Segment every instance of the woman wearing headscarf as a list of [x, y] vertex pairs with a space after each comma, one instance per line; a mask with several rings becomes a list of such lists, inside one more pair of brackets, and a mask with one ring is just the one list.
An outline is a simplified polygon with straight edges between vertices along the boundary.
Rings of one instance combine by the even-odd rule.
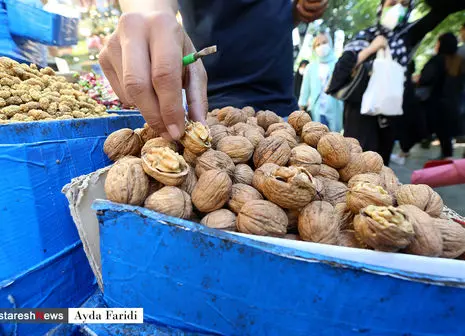
[[316, 55], [316, 59], [308, 66], [303, 81], [299, 101], [299, 105], [301, 109], [305, 109], [310, 108], [313, 120], [320, 122], [328, 126], [331, 131], [338, 132], [342, 131], [342, 121], [343, 103], [325, 93], [325, 89], [330, 79], [337, 61], [333, 48], [331, 39], [328, 34], [320, 33], [314, 38], [313, 45], [313, 49]]
[[[431, 7], [431, 11], [423, 18], [414, 22], [409, 22], [409, 18], [414, 6], [414, 0], [382, 0], [378, 10], [378, 24], [361, 32], [345, 48], [343, 53], [335, 68], [334, 74], [327, 92], [331, 94], [335, 93], [352, 81], [352, 74], [358, 65], [369, 67], [374, 60], [378, 51], [389, 46], [393, 59], [406, 69], [408, 64], [412, 57], [415, 49], [420, 43], [427, 33], [432, 30], [438, 25], [450, 14], [465, 9], [465, 0], [425, 0]], [[376, 151], [382, 156], [386, 165], [388, 165], [396, 136], [393, 124], [395, 118], [380, 116], [371, 116], [361, 115], [362, 92], [358, 97], [352, 97], [344, 103], [344, 130], [346, 136], [357, 138], [365, 151]], [[367, 81], [362, 81], [363, 85], [367, 85]], [[366, 91], [364, 87], [361, 91]]]
[[441, 147], [441, 159], [449, 158], [453, 156], [453, 148], [452, 141], [453, 137], [460, 135], [460, 110], [461, 96], [463, 89], [464, 76], [463, 61], [458, 52], [458, 41], [454, 34], [450, 33], [441, 35], [436, 45], [436, 55], [427, 63], [422, 72], [418, 83], [420, 87], [426, 87], [430, 89], [430, 93], [429, 98], [425, 101], [424, 106], [427, 112], [430, 132], [435, 133], [440, 141]]

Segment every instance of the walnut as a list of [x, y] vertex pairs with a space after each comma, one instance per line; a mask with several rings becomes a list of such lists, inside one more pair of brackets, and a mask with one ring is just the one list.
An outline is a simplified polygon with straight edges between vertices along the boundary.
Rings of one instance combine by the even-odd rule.
[[268, 137], [261, 141], [257, 147], [254, 154], [253, 159], [256, 168], [260, 167], [266, 163], [274, 163], [282, 166], [286, 165], [289, 160], [291, 153], [291, 149], [288, 144], [284, 139], [277, 137]]
[[339, 170], [340, 178], [342, 182], [347, 182], [353, 177], [358, 174], [371, 173], [380, 173], [384, 165], [382, 157], [377, 153], [368, 151], [361, 154], [351, 154], [350, 159], [347, 165], [343, 168]]
[[298, 209], [302, 208], [311, 202], [316, 195], [316, 191], [312, 176], [305, 169], [298, 167], [278, 167], [268, 175], [265, 175], [262, 191], [266, 198], [285, 209]]
[[318, 175], [319, 176], [333, 180], [338, 181], [340, 176], [339, 177], [339, 172], [335, 169], [327, 165], [321, 163], [320, 168]]
[[257, 120], [257, 124], [266, 131], [267, 131], [268, 127], [273, 124], [275, 123], [279, 123], [281, 122], [281, 118], [275, 113], [271, 111], [259, 111], [256, 115]]
[[292, 113], [291, 113], [288, 118], [288, 122], [295, 130], [298, 135], [302, 134], [303, 128], [307, 123], [308, 123], [312, 121], [312, 120], [310, 116], [307, 112], [303, 111], [296, 111]]
[[219, 209], [223, 207], [229, 199], [230, 197], [232, 186], [232, 181], [226, 172], [217, 170], [210, 170], [203, 173], [200, 177], [192, 193], [192, 199], [193, 203], [198, 210], [202, 212], [211, 212]]
[[200, 155], [206, 151], [211, 148], [211, 143], [212, 139], [209, 132], [208, 128], [199, 122], [188, 122], [185, 129], [185, 133], [180, 141], [189, 151], [197, 155]]
[[128, 128], [124, 128], [114, 132], [108, 136], [104, 144], [104, 153], [108, 156], [110, 160], [115, 161], [124, 156], [129, 155], [139, 156], [142, 146], [142, 142], [140, 138], [133, 130]]
[[250, 106], [245, 106], [247, 107], [243, 107], [242, 110], [247, 116], [248, 117], [254, 117], [255, 115], [255, 110], [254, 108]]
[[293, 138], [296, 138], [297, 136], [296, 132], [292, 126], [290, 124], [286, 123], [282, 122], [284, 123], [276, 123], [269, 126], [265, 134], [266, 137], [268, 137], [272, 135], [275, 131], [284, 130], [290, 134]]
[[354, 138], [348, 137], [346, 137], [345, 140], [349, 147], [350, 152], [352, 153], [356, 153], [360, 154], [364, 151], [363, 150], [358, 140]]
[[183, 157], [176, 153], [171, 149], [167, 147], [153, 147], [142, 156], [143, 166], [145, 172], [158, 181], [168, 186], [180, 186], [186, 179], [189, 171], [188, 166]]
[[297, 146], [298, 144], [298, 143], [295, 137], [285, 130], [276, 130], [278, 131], [274, 131], [270, 136], [271, 137], [279, 137], [287, 141], [288, 144], [291, 149]]
[[212, 139], [212, 145], [215, 149], [220, 140], [228, 136], [229, 134], [228, 128], [225, 126], [221, 125], [217, 124], [219, 125], [210, 126], [210, 131]]
[[335, 211], [338, 218], [339, 223], [341, 230], [352, 230], [353, 228], [353, 223], [355, 216], [354, 212], [353, 214], [348, 208], [346, 203], [339, 203], [335, 205]]
[[111, 167], [106, 177], [104, 189], [108, 200], [119, 203], [134, 205], [141, 205], [147, 197], [149, 190], [149, 178], [146, 176], [142, 167], [142, 160], [135, 158], [131, 160], [119, 160]]
[[354, 248], [358, 248], [362, 249], [366, 248], [366, 244], [362, 243], [354, 230], [342, 230], [344, 231], [340, 231], [338, 238], [338, 245], [341, 246]]
[[268, 201], [262, 200], [253, 200], [255, 201], [250, 201], [243, 205], [237, 219], [237, 227], [239, 232], [250, 234], [266, 236], [284, 237], [287, 231], [288, 221], [286, 213], [276, 205]]
[[234, 175], [235, 167], [233, 160], [226, 154], [220, 151], [210, 149], [199, 157], [196, 162], [195, 171], [198, 178], [205, 172], [211, 170], [216, 170], [225, 171], [228, 175], [232, 177]]
[[251, 167], [246, 164], [237, 164], [235, 168], [233, 176], [233, 182], [237, 184], [238, 183], [240, 183], [248, 185], [252, 185], [253, 175], [254, 177], [254, 172]]
[[454, 259], [465, 253], [465, 228], [461, 225], [451, 220], [439, 219], [434, 219], [435, 226], [439, 228], [442, 237], [443, 243], [443, 251], [440, 257]]
[[356, 184], [361, 183], [370, 183], [374, 185], [381, 186], [381, 180], [380, 175], [373, 173], [365, 173], [367, 174], [362, 174], [356, 175], [350, 179], [348, 183], [348, 187], [351, 188], [355, 186]]
[[321, 138], [329, 132], [329, 130], [327, 126], [321, 123], [317, 122], [310, 122], [306, 124], [303, 127], [301, 135], [302, 140], [308, 145], [313, 147], [316, 148]]
[[259, 128], [253, 128], [246, 131], [245, 131], [243, 136], [251, 142], [255, 149], [256, 148], [259, 144], [264, 138], [264, 137], [258, 129]]
[[443, 252], [443, 242], [440, 228], [435, 224], [434, 219], [425, 212], [413, 205], [402, 205], [398, 208], [403, 211], [413, 227], [415, 235], [413, 240], [409, 246], [404, 251], [404, 252], [417, 255], [435, 257], [441, 256]]
[[340, 203], [345, 203], [347, 198], [348, 187], [343, 183], [336, 181], [328, 179], [323, 178], [323, 182], [325, 186], [323, 196], [323, 200], [329, 203], [334, 206]]
[[298, 224], [299, 236], [305, 241], [324, 244], [337, 245], [339, 233], [339, 227], [336, 214], [333, 206], [327, 202], [315, 201], [306, 206], [299, 215]]
[[140, 134], [139, 134], [144, 144], [150, 140], [158, 137], [158, 133], [151, 127], [146, 123], [145, 123], [143, 128], [140, 132]]
[[388, 167], [384, 166], [381, 171], [380, 174], [380, 185], [387, 191], [391, 194], [394, 195], [397, 191], [401, 185], [397, 177], [392, 169]]
[[392, 252], [396, 252], [409, 246], [413, 240], [415, 235], [414, 229], [409, 219], [402, 210], [392, 207], [380, 207], [371, 205], [361, 211], [354, 219], [354, 227], [357, 234], [364, 243], [378, 251]]
[[249, 201], [254, 200], [263, 200], [263, 196], [254, 188], [248, 185], [244, 184], [233, 184], [231, 194], [228, 204], [229, 209], [235, 213], [239, 213], [243, 205]]
[[191, 152], [187, 149], [185, 148], [183, 152], [183, 157], [188, 164], [194, 166], [195, 166], [197, 161], [198, 157], [197, 155]]
[[237, 231], [236, 222], [236, 215], [232, 211], [225, 209], [221, 209], [212, 212], [208, 214], [202, 219], [200, 223], [210, 228], [223, 230], [230, 231]]
[[186, 219], [190, 219], [193, 213], [193, 209], [192, 205], [191, 198], [186, 192], [176, 187], [170, 186], [166, 186], [152, 194], [145, 200], [144, 207], [170, 216]]
[[143, 146], [141, 150], [141, 156], [143, 156], [153, 148], [160, 148], [167, 147], [174, 151], [177, 151], [177, 147], [176, 143], [172, 142], [161, 137], [157, 137], [159, 138], [154, 138], [147, 141]]
[[403, 205], [408, 204], [414, 205], [425, 212], [434, 217], [439, 217], [441, 214], [444, 207], [443, 201], [439, 194], [430, 187], [426, 185], [404, 185], [400, 186], [396, 193], [396, 198], [399, 205]]
[[253, 187], [261, 192], [263, 192], [264, 185], [265, 181], [267, 175], [271, 175], [279, 166], [273, 163], [267, 163], [258, 168], [254, 173], [254, 175], [252, 181], [252, 185]]
[[219, 141], [217, 145], [217, 150], [226, 153], [232, 159], [234, 163], [245, 163], [249, 161], [252, 156], [254, 152], [254, 147], [250, 141], [243, 137], [239, 136], [228, 136]]
[[359, 183], [354, 186], [350, 188], [347, 194], [347, 206], [353, 213], [357, 214], [362, 209], [370, 205], [383, 206], [393, 206], [393, 199], [391, 195], [385, 191], [382, 187], [374, 185], [370, 183]]
[[343, 136], [337, 133], [328, 133], [322, 137], [318, 143], [317, 147], [318, 151], [321, 155], [324, 163], [334, 168], [339, 169], [345, 167], [348, 163], [350, 158], [350, 154], [349, 149], [345, 141]]
[[309, 173], [313, 175], [317, 175], [320, 171], [322, 160], [321, 156], [317, 150], [305, 144], [301, 144], [291, 150], [291, 155], [289, 161], [289, 165], [299, 167], [305, 168]]
[[179, 187], [182, 190], [186, 192], [190, 195], [192, 194], [194, 188], [198, 181], [194, 168], [193, 168], [190, 166], [188, 166], [188, 172], [187, 176], [185, 180]]

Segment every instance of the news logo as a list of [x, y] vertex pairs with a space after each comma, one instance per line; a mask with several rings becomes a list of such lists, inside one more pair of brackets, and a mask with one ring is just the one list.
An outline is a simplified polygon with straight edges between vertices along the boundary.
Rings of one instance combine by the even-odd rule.
[[12, 308], [0, 308], [0, 324], [5, 323], [49, 323], [58, 324], [62, 323], [77, 324], [95, 324], [99, 323], [106, 324], [138, 324], [143, 323], [143, 308], [58, 308], [38, 309], [20, 308], [16, 309]]

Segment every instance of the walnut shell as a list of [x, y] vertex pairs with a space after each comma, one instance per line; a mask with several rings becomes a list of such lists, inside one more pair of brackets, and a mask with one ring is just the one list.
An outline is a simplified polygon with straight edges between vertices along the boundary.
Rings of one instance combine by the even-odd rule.
[[298, 232], [298, 220], [301, 210], [302, 209], [287, 209], [285, 211], [288, 218], [288, 226], [287, 231], [290, 232]]
[[298, 144], [298, 143], [295, 137], [285, 130], [277, 130], [270, 135], [270, 137], [279, 137], [287, 141], [288, 144], [291, 149], [297, 146]]
[[193, 212], [191, 198], [186, 192], [176, 187], [169, 186], [165, 186], [158, 191], [152, 194], [145, 200], [144, 207], [170, 216], [186, 219], [191, 219]]
[[223, 122], [229, 114], [241, 111], [231, 106], [227, 106], [218, 110], [216, 116], [220, 122]]
[[263, 200], [263, 197], [258, 190], [248, 185], [244, 184], [233, 184], [231, 194], [228, 204], [229, 209], [235, 213], [239, 213], [243, 205], [249, 201], [254, 200]]
[[299, 215], [298, 223], [299, 235], [305, 241], [324, 244], [337, 245], [339, 233], [339, 227], [336, 214], [332, 205], [323, 201], [315, 201], [306, 206]]
[[200, 177], [192, 193], [192, 202], [199, 211], [207, 213], [217, 210], [223, 207], [229, 199], [231, 194], [232, 182], [230, 178], [226, 172], [217, 170], [210, 170], [203, 173]]
[[254, 152], [254, 147], [252, 143], [246, 138], [241, 136], [228, 136], [219, 141], [217, 145], [217, 150], [225, 153], [231, 158], [234, 163], [244, 163], [248, 162], [251, 158]]
[[437, 257], [443, 254], [443, 244], [442, 235], [439, 227], [435, 225], [434, 219], [425, 212], [413, 205], [402, 205], [397, 207], [404, 212], [409, 221], [412, 225], [415, 233], [414, 239], [408, 247], [403, 251], [407, 253], [424, 256]]
[[237, 164], [235, 168], [233, 178], [233, 182], [237, 184], [238, 183], [240, 183], [248, 185], [252, 185], [253, 175], [254, 177], [254, 172], [251, 167], [246, 164]]
[[188, 166], [183, 157], [176, 153], [168, 147], [151, 147], [142, 158], [142, 165], [145, 172], [156, 180], [168, 186], [177, 186], [183, 183], [187, 177], [188, 171]]
[[295, 139], [297, 136], [296, 132], [294, 129], [290, 124], [286, 123], [276, 123], [269, 126], [265, 134], [266, 137], [271, 136], [275, 131], [284, 130], [294, 137]]
[[311, 202], [316, 197], [316, 191], [312, 176], [305, 169], [298, 167], [279, 167], [266, 176], [265, 177], [262, 191], [266, 198], [285, 209], [298, 209], [302, 208]]
[[253, 187], [261, 192], [263, 192], [264, 183], [267, 175], [271, 175], [271, 173], [281, 166], [279, 166], [273, 163], [266, 163], [256, 170], [255, 169], [254, 175], [252, 181], [252, 185]]
[[221, 209], [212, 212], [203, 217], [200, 223], [210, 228], [229, 231], [237, 231], [236, 222], [236, 215], [232, 211], [225, 209]]
[[340, 231], [338, 238], [338, 245], [341, 246], [354, 248], [358, 248], [362, 249], [365, 248], [365, 244], [359, 241], [359, 240], [355, 231], [353, 230], [342, 230], [344, 231]]
[[321, 164], [320, 167], [320, 172], [319, 170], [318, 176], [319, 176], [333, 180], [338, 181], [340, 176], [339, 177], [339, 172], [335, 169], [327, 165], [323, 164]]
[[381, 186], [377, 186], [370, 183], [359, 183], [354, 186], [350, 188], [347, 194], [347, 206], [353, 213], [357, 214], [364, 208], [370, 205], [381, 206], [393, 206], [393, 199], [391, 195], [384, 190]]
[[367, 173], [380, 173], [384, 165], [382, 157], [377, 153], [368, 151], [361, 154], [351, 154], [350, 159], [347, 165], [343, 168], [339, 170], [340, 178], [341, 182], [347, 182], [356, 175]]
[[276, 205], [268, 201], [262, 200], [253, 200], [255, 201], [250, 201], [243, 205], [237, 219], [237, 227], [239, 232], [250, 234], [268, 236], [283, 237], [286, 233], [288, 222], [286, 213]]
[[268, 127], [271, 125], [275, 123], [280, 123], [282, 119], [275, 113], [271, 111], [259, 111], [256, 115], [257, 120], [257, 124], [261, 127], [266, 131], [267, 131]]
[[195, 154], [191, 152], [186, 148], [185, 148], [183, 152], [183, 157], [184, 159], [189, 165], [196, 166], [196, 164], [198, 156]]
[[393, 195], [397, 192], [401, 185], [399, 181], [399, 180], [394, 172], [391, 168], [384, 166], [381, 171], [379, 175], [380, 177], [380, 185], [387, 191], [391, 194]]
[[465, 228], [461, 225], [451, 220], [438, 219], [434, 219], [435, 226], [439, 228], [442, 237], [443, 243], [443, 251], [440, 257], [454, 259], [465, 253]]
[[188, 173], [185, 181], [178, 187], [182, 190], [191, 195], [194, 188], [198, 181], [194, 168], [189, 165], [188, 168]]
[[396, 193], [396, 198], [399, 205], [403, 205], [408, 204], [414, 205], [427, 213], [431, 216], [436, 217], [440, 216], [444, 207], [443, 201], [439, 194], [430, 187], [426, 185], [403, 185], [399, 187]]
[[323, 178], [323, 182], [325, 186], [323, 194], [323, 200], [329, 203], [334, 206], [340, 203], [345, 203], [347, 198], [348, 187], [344, 183]]
[[376, 250], [388, 252], [396, 252], [409, 246], [415, 237], [415, 232], [411, 223], [405, 213], [400, 209], [392, 207], [379, 207], [371, 205], [361, 211], [354, 219], [354, 226], [356, 233], [364, 243]]
[[316, 194], [316, 195], [314, 199], [316, 201], [322, 201], [324, 200], [325, 190], [326, 189], [325, 182], [325, 178], [320, 177], [322, 176], [318, 176], [313, 178], [313, 182], [315, 186]]
[[157, 132], [146, 123], [145, 123], [143, 128], [141, 129], [139, 134], [143, 142], [144, 143], [145, 143], [151, 139], [157, 138], [159, 136]]
[[302, 134], [303, 126], [312, 121], [311, 117], [310, 116], [307, 112], [303, 111], [296, 111], [292, 113], [291, 113], [288, 118], [288, 122], [295, 130], [298, 135]]
[[291, 155], [289, 161], [289, 165], [299, 167], [305, 168], [309, 173], [313, 175], [317, 175], [320, 171], [322, 160], [321, 156], [317, 150], [305, 144], [301, 144], [291, 150]]
[[216, 118], [218, 117], [212, 116], [207, 116], [206, 121], [207, 125], [210, 127], [212, 127], [216, 125], [220, 125], [220, 121]]
[[149, 178], [149, 190], [148, 195], [150, 195], [155, 192], [159, 190], [164, 187], [164, 185], [158, 181], [150, 177]]
[[220, 140], [228, 136], [229, 136], [229, 131], [227, 127], [222, 125], [218, 125], [220, 124], [216, 125], [210, 126], [210, 132], [212, 139], [212, 145], [215, 149]]
[[291, 153], [291, 149], [288, 144], [284, 139], [277, 137], [268, 137], [261, 141], [257, 147], [253, 156], [254, 165], [257, 169], [266, 163], [274, 163], [278, 165], [282, 166], [286, 165], [289, 160]]
[[353, 230], [353, 223], [355, 216], [355, 214], [351, 212], [348, 208], [346, 203], [337, 203], [335, 207], [335, 211], [338, 218], [339, 223], [341, 230]]
[[148, 152], [149, 152], [151, 148], [163, 147], [167, 147], [176, 152], [177, 151], [177, 147], [176, 143], [172, 142], [161, 137], [156, 137], [158, 138], [149, 139], [144, 145], [141, 150], [141, 156], [143, 156]]
[[119, 203], [134, 205], [139, 205], [143, 203], [148, 194], [150, 185], [149, 179], [142, 167], [142, 161], [136, 157], [131, 160], [125, 159], [127, 160], [118, 161], [110, 168], [105, 181], [104, 189], [108, 200]]
[[139, 156], [143, 144], [140, 136], [131, 129], [125, 128], [114, 132], [109, 135], [104, 144], [104, 151], [110, 160], [115, 161], [123, 157], [128, 155]]
[[350, 152], [352, 153], [356, 153], [360, 154], [364, 151], [363, 150], [361, 146], [360, 143], [357, 139], [349, 137], [346, 137], [345, 140], [349, 147]]
[[257, 128], [253, 128], [246, 131], [245, 131], [243, 136], [249, 140], [256, 149], [257, 147], [262, 140], [264, 140], [264, 136], [261, 133]]
[[200, 155], [206, 151], [211, 148], [211, 144], [212, 138], [210, 134], [209, 128], [205, 126], [199, 122], [192, 122], [190, 121], [186, 123], [185, 132], [180, 141], [185, 148], [196, 155]]
[[349, 149], [345, 141], [343, 136], [338, 133], [328, 133], [322, 137], [318, 143], [317, 148], [318, 151], [321, 155], [324, 163], [332, 167], [337, 169], [345, 167], [349, 161], [350, 157]]
[[301, 135], [302, 140], [308, 145], [313, 147], [316, 148], [321, 138], [329, 132], [329, 128], [325, 125], [321, 123], [317, 122], [310, 122], [306, 124], [303, 127]]
[[348, 187], [351, 188], [355, 186], [356, 184], [361, 183], [370, 183], [374, 185], [377, 185], [382, 186], [381, 184], [381, 180], [380, 175], [373, 173], [368, 173], [364, 174], [360, 174], [356, 175], [350, 179], [348, 183]]
[[225, 126], [232, 126], [238, 123], [244, 122], [245, 123], [247, 121], [248, 115], [241, 110], [237, 109], [233, 111], [226, 115], [226, 116], [222, 122]]
[[255, 127], [243, 122], [240, 122], [228, 128], [229, 135], [236, 136], [244, 136], [245, 132], [252, 129], [253, 129], [257, 128]]
[[230, 157], [226, 154], [220, 151], [214, 150], [211, 149], [203, 154], [197, 159], [195, 169], [198, 178], [205, 172], [211, 170], [216, 170], [225, 171], [230, 177], [234, 176], [235, 167], [234, 163]]
[[254, 108], [250, 106], [245, 106], [247, 107], [243, 107], [242, 110], [247, 116], [248, 117], [254, 117], [255, 115], [255, 110]]

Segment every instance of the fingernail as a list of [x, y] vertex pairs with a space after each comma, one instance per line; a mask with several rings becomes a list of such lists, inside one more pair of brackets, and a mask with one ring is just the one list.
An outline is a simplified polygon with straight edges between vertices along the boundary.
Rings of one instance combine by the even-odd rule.
[[161, 137], [162, 137], [167, 140], [171, 141], [172, 139], [171, 135], [167, 132], [163, 132], [161, 135]]
[[169, 124], [171, 125], [167, 125], [167, 129], [169, 133], [174, 140], [178, 140], [180, 137], [181, 135], [178, 126], [174, 124]]

